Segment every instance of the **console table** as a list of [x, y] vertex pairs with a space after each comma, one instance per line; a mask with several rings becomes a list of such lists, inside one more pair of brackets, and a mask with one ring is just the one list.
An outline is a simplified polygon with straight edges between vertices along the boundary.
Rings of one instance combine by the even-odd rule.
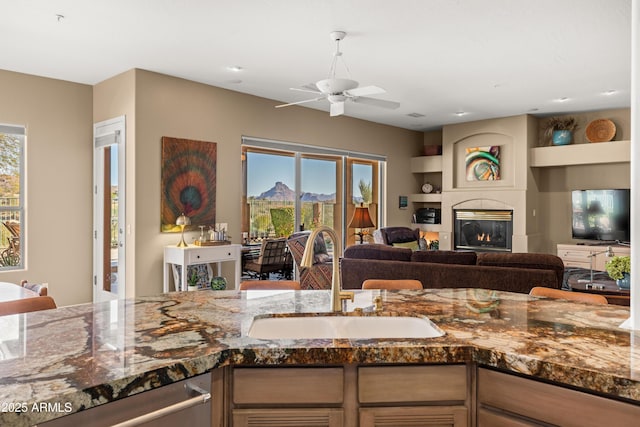
[[187, 266], [192, 265], [216, 263], [218, 268], [218, 274], [220, 274], [220, 264], [223, 262], [233, 261], [235, 268], [235, 279], [232, 287], [236, 290], [241, 280], [241, 244], [227, 244], [216, 246], [202, 246], [190, 245], [186, 247], [168, 246], [164, 248], [163, 292], [169, 292], [169, 284], [170, 270], [172, 264], [181, 266], [181, 279], [182, 289], [175, 290], [187, 290]]
[[580, 292], [603, 295], [608, 301], [611, 304], [630, 306], [630, 290], [621, 289], [617, 286], [615, 281], [611, 279], [594, 278], [594, 282], [598, 285], [595, 287], [588, 285], [588, 280], [575, 277], [570, 277], [568, 280], [568, 284], [571, 290], [575, 292]]

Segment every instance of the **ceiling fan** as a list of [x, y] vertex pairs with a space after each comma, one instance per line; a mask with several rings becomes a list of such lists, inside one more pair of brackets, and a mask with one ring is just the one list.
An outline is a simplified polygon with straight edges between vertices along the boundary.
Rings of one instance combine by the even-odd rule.
[[336, 42], [336, 49], [330, 69], [328, 78], [311, 84], [306, 85], [301, 88], [289, 88], [292, 90], [316, 94], [318, 96], [314, 98], [301, 101], [284, 104], [275, 106], [278, 108], [318, 101], [327, 99], [330, 103], [330, 116], [338, 116], [344, 114], [345, 108], [345, 101], [369, 105], [383, 108], [394, 109], [398, 108], [400, 104], [396, 102], [367, 97], [372, 95], [385, 93], [385, 90], [376, 86], [370, 86], [358, 87], [359, 83], [351, 79], [336, 77], [336, 67], [338, 59], [342, 56], [339, 46], [340, 41], [346, 37], [346, 32], [340, 31], [335, 31], [330, 33], [331, 39]]

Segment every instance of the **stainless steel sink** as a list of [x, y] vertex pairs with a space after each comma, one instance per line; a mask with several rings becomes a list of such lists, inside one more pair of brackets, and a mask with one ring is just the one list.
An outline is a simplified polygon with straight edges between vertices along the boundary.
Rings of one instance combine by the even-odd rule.
[[254, 319], [248, 331], [248, 337], [263, 339], [319, 339], [323, 338], [344, 339], [406, 338], [431, 338], [443, 336], [445, 333], [426, 317], [398, 316], [302, 316], [280, 317], [262, 317]]

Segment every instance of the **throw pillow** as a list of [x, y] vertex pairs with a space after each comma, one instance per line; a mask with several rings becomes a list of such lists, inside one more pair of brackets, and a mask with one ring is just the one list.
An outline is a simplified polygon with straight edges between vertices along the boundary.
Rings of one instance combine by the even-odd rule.
[[420, 238], [418, 229], [413, 230], [409, 228], [405, 227], [390, 227], [385, 230], [386, 234], [387, 243], [391, 245], [395, 243], [403, 243], [416, 241]]
[[398, 247], [411, 249], [413, 251], [418, 251], [419, 249], [419, 245], [417, 240], [415, 240], [410, 242], [394, 243], [391, 245], [394, 247]]

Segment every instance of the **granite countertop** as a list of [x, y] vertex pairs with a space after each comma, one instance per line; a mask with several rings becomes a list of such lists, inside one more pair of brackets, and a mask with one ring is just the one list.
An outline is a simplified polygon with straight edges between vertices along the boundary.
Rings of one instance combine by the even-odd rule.
[[[269, 314], [291, 314], [312, 315], [330, 311], [329, 291], [208, 291], [173, 293], [122, 301], [64, 307], [55, 310], [0, 317], [0, 425], [27, 425], [58, 417], [209, 371], [228, 364], [244, 365], [426, 363], [461, 363], [471, 361], [640, 402], [640, 334], [618, 328], [629, 316], [629, 308], [619, 306], [599, 306], [536, 298], [521, 294], [473, 289], [441, 289], [418, 291], [382, 291], [384, 309], [380, 315], [410, 314], [427, 316], [447, 334], [442, 337], [425, 339], [375, 339], [259, 340], [248, 337], [247, 333], [254, 316]], [[356, 302], [366, 306], [379, 291], [356, 291]], [[18, 415], [19, 407], [27, 410]]]

